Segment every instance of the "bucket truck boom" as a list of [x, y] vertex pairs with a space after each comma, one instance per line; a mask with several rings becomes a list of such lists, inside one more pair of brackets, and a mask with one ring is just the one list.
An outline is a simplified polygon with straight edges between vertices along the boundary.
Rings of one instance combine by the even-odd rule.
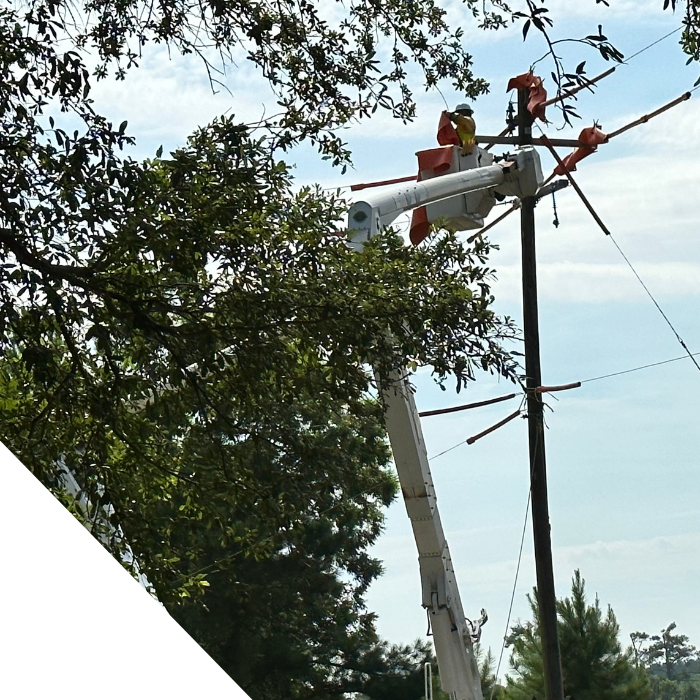
[[[454, 700], [482, 700], [479, 675], [471, 644], [478, 640], [485, 615], [475, 624], [465, 618], [448, 546], [442, 527], [419, 418], [407, 373], [398, 371], [388, 378], [379, 377], [380, 390], [386, 408], [385, 421], [407, 512], [410, 519], [418, 552], [422, 594], [422, 606], [427, 610], [432, 630], [442, 689]], [[499, 193], [521, 197], [534, 196], [543, 182], [538, 153], [531, 147], [524, 147], [502, 162], [438, 177], [375, 194], [353, 204], [348, 212], [348, 243], [357, 250], [401, 214], [420, 206], [433, 204], [459, 195], [490, 188]]]
[[[531, 146], [518, 149], [515, 154], [499, 163], [462, 170], [375, 193], [352, 204], [348, 214], [349, 246], [360, 251], [364, 243], [379, 233], [400, 215], [422, 206], [451, 200], [457, 196], [481, 190], [492, 190], [500, 194], [519, 197], [533, 196], [542, 184], [543, 180], [539, 157], [535, 149]], [[488, 152], [478, 149], [483, 158], [492, 161], [494, 157]], [[474, 159], [477, 163], [482, 157]]]

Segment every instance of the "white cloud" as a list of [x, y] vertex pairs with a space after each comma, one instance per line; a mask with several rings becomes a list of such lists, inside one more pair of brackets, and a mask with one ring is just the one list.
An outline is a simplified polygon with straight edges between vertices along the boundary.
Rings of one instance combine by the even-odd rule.
[[[677, 617], [683, 632], [696, 640], [700, 634], [700, 611], [693, 588], [687, 584], [700, 575], [700, 531], [682, 534], [634, 540], [597, 541], [553, 548], [554, 569], [557, 574], [557, 595], [562, 598], [570, 593], [569, 580], [575, 569], [579, 569], [586, 580], [589, 602], [598, 592], [603, 607], [611, 604], [622, 626], [621, 641], [634, 629], [656, 631]], [[392, 536], [379, 541], [378, 554], [386, 559], [387, 572], [370, 590], [369, 607], [383, 611], [379, 621], [380, 633], [396, 641], [405, 641], [424, 633], [425, 614], [420, 605], [420, 582], [414, 545], [411, 536]], [[484, 630], [484, 643], [495, 650], [499, 649], [517, 565], [515, 558], [484, 562], [469, 555], [469, 543], [476, 534], [472, 531], [449, 531], [446, 535], [451, 547], [465, 612], [474, 614], [482, 604], [492, 617]], [[525, 596], [537, 579], [529, 534], [520, 570], [512, 623], [516, 618], [529, 619], [530, 613]], [[515, 539], [512, 551], [517, 552]]]
[[[559, 263], [542, 263], [538, 265], [538, 289], [541, 298], [580, 302], [604, 302], [642, 299], [647, 295], [626, 264], [604, 264], [563, 262]], [[700, 294], [700, 263], [679, 262], [643, 263], [635, 266], [640, 275], [650, 289], [659, 297], [694, 295]], [[498, 266], [499, 281], [492, 287], [498, 299], [519, 299], [521, 295], [520, 268], [515, 266]]]
[[[617, 138], [626, 142], [626, 146], [641, 149], [653, 149], [664, 160], [687, 152], [688, 144], [695, 142], [700, 138], [700, 104], [696, 96], [675, 106], [644, 124], [637, 126], [610, 142], [611, 145], [617, 143]], [[606, 126], [605, 132], [610, 133], [664, 106], [683, 94], [669, 94], [660, 87], [658, 97], [650, 108], [622, 114]]]
[[601, 541], [571, 547], [555, 548], [554, 553], [557, 568], [562, 571], [569, 571], [579, 568], [597, 581], [604, 583], [613, 581], [620, 582], [638, 580], [654, 581], [666, 579], [669, 575], [676, 577], [689, 574], [695, 576], [700, 573], [700, 532], [690, 532], [678, 535], [639, 540]]
[[[554, 569], [567, 577], [577, 568], [587, 577], [601, 584], [638, 580], [653, 581], [664, 578], [667, 572], [673, 572], [675, 576], [700, 574], [700, 532], [691, 532], [678, 535], [635, 540], [599, 541], [553, 548]], [[466, 567], [457, 562], [457, 573], [469, 588], [476, 590], [512, 585], [517, 560], [510, 559], [487, 563], [471, 562]], [[521, 564], [522, 581], [534, 579], [534, 559], [528, 554]], [[457, 541], [466, 534], [451, 532], [446, 534], [449, 541]], [[559, 581], [559, 596], [566, 595], [566, 590]]]
[[262, 104], [268, 104], [267, 115], [274, 106], [274, 98], [266, 84], [247, 61], [241, 60], [238, 66], [229, 67], [227, 76], [212, 75], [216, 79], [221, 78], [231, 92], [218, 85], [209, 84], [203, 62], [195, 56], [170, 55], [163, 47], [151, 48], [147, 50], [140, 67], [129, 72], [124, 81], [105, 80], [96, 83], [91, 96], [95, 99], [97, 109], [107, 114], [116, 122], [127, 118], [129, 122], [129, 131], [141, 138], [159, 138], [169, 142], [182, 143], [187, 135], [201, 125], [209, 123], [215, 116], [232, 111], [241, 122], [254, 122], [266, 112]]
[[662, 17], [661, 4], [656, 0], [610, 0], [610, 7], [597, 6], [592, 8], [590, 3], [574, 2], [567, 0], [548, 0], [547, 5], [550, 9], [550, 15], [571, 18], [583, 18], [596, 19], [603, 22], [607, 19], [616, 19], [633, 18], [637, 21], [645, 17]]

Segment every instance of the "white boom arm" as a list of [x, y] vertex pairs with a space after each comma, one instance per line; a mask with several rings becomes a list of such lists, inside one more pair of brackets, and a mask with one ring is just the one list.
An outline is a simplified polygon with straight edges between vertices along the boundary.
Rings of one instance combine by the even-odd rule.
[[407, 512], [410, 519], [418, 552], [422, 594], [422, 606], [428, 611], [442, 687], [454, 700], [482, 700], [478, 668], [472, 650], [472, 634], [479, 634], [465, 618], [448, 546], [442, 527], [424, 441], [412, 392], [407, 379], [397, 377], [381, 390], [386, 405], [385, 420]]
[[[450, 554], [438, 511], [436, 497], [418, 414], [406, 374], [398, 373], [386, 380], [380, 377], [380, 388], [386, 408], [385, 421], [407, 512], [410, 519], [418, 551], [422, 590], [422, 605], [429, 613], [442, 688], [453, 700], [482, 700], [479, 674], [472, 648], [472, 638], [479, 638], [480, 625], [471, 623], [465, 618]], [[522, 197], [535, 195], [543, 180], [537, 152], [530, 146], [519, 150], [513, 161], [438, 177], [371, 196], [352, 205], [348, 215], [348, 237], [351, 247], [358, 249], [401, 214], [420, 206], [477, 190], [491, 187], [502, 193]]]
[[349, 244], [356, 249], [361, 249], [364, 243], [379, 233], [385, 227], [389, 225], [401, 214], [422, 206], [427, 205], [462, 194], [490, 188], [500, 193], [519, 197], [534, 196], [543, 180], [538, 154], [533, 147], [523, 147], [517, 151], [512, 160], [506, 162], [449, 174], [373, 194], [353, 204], [348, 213]]

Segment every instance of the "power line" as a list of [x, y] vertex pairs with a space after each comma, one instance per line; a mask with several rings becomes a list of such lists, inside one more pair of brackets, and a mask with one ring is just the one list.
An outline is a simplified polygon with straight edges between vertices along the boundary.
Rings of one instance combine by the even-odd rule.
[[468, 410], [506, 401], [516, 397], [515, 392], [507, 395], [472, 403], [446, 408], [419, 412], [419, 417], [422, 418]]
[[453, 446], [429, 458], [429, 462], [440, 457], [449, 452], [450, 452], [464, 444], [466, 444], [466, 439], [461, 441]]
[[[677, 357], [632, 368], [590, 378], [580, 380], [581, 384], [619, 376], [634, 372], [667, 364], [691, 358], [696, 365], [695, 356], [700, 357], [700, 352], [696, 352]], [[440, 457], [452, 451], [465, 444], [468, 444], [467, 440], [463, 440], [447, 449], [429, 458], [431, 461]]]
[[[681, 360], [689, 359], [687, 354], [682, 356], [637, 367], [617, 372], [607, 374], [587, 379], [581, 380], [581, 383], [585, 383], [599, 380], [622, 375], [638, 371], [649, 368], [655, 367]], [[690, 357], [700, 356], [700, 353], [693, 353]]]
[[[529, 513], [532, 497], [532, 476], [535, 466], [535, 460], [531, 458], [530, 465], [530, 486], [528, 490], [528, 496], [525, 515], [518, 556], [508, 615], [496, 672], [496, 682], [497, 682], [507, 639], [517, 586], [521, 564]], [[533, 453], [536, 452], [539, 445], [539, 432], [535, 442]], [[489, 700], [493, 700], [496, 685], [495, 683]]]
[[[506, 644], [514, 602], [522, 559], [522, 556], [531, 500], [531, 489], [529, 489], [526, 510], [520, 544], [515, 576], [510, 601], [504, 634], [495, 676], [497, 682], [499, 675]], [[580, 382], [583, 383], [594, 381], [624, 374], [681, 360], [687, 359], [687, 355], [618, 372], [587, 379]], [[495, 684], [491, 693], [490, 700], [493, 700], [495, 689]], [[695, 362], [693, 355], [690, 355], [691, 359]], [[700, 353], [694, 353], [694, 355], [700, 355]]]
[[683, 28], [683, 24], [667, 34], [651, 43], [635, 53], [624, 61], [621, 62], [624, 64], [626, 64], [631, 60], [635, 58], [642, 53], [664, 40], [675, 34]]
[[[573, 179], [569, 170], [543, 132], [539, 124], [535, 124], [542, 134], [542, 139], [545, 144], [560, 166], [576, 191], [580, 198], [602, 230], [611, 240], [626, 263], [629, 267], [668, 325], [671, 329], [679, 343], [683, 348], [691, 359], [700, 372], [700, 366], [678, 332], [653, 295], [631, 262], [622, 250], [609, 229], [604, 224], [580, 188]], [[689, 92], [685, 94], [689, 97]]]
[[610, 232], [609, 237], [631, 270], [666, 322], [673, 332], [676, 338], [696, 367], [700, 372], [700, 366], [694, 356], [690, 351], [688, 347], [654, 297], [651, 292], [621, 248]]
[[[527, 525], [531, 500], [531, 490], [528, 490], [528, 494], [526, 510], [520, 544], [515, 576], [513, 585], [505, 630], [495, 676], [497, 682], [504, 652], [510, 624], [521, 563], [525, 537], [527, 529]], [[492, 700], [496, 685], [494, 684], [490, 698]]]

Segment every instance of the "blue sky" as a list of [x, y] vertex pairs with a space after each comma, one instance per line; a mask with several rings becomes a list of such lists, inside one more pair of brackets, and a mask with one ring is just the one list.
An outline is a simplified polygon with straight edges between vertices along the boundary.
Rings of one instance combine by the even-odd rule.
[[[658, 631], [673, 621], [700, 646], [700, 494], [699, 461], [700, 374], [688, 359], [630, 374], [591, 382], [551, 400], [546, 439], [555, 570], [558, 594], [566, 594], [574, 568], [580, 568], [590, 593], [615, 610], [625, 642], [631, 630]], [[694, 98], [653, 121], [614, 140], [580, 165], [576, 178], [691, 350], [700, 352], [700, 209], [700, 90]], [[543, 200], [537, 211], [543, 377], [548, 384], [583, 380], [683, 355], [681, 347], [610, 241], [600, 231], [571, 190], [557, 196], [560, 228], [552, 227], [551, 199]], [[490, 613], [483, 640], [498, 655], [505, 626], [528, 493], [526, 427], [519, 419], [470, 447], [463, 445], [432, 463], [440, 509], [458, 577], [465, 612], [476, 616], [482, 606]], [[125, 118], [138, 141], [133, 156], [150, 156], [162, 144], [166, 151], [179, 145], [193, 129], [228, 109], [247, 122], [274, 108], [267, 89], [243, 61], [226, 79], [232, 93], [211, 94], [202, 66], [193, 59], [171, 59], [163, 49], [147, 51], [140, 68], [121, 84], [101, 83], [93, 92], [97, 107], [118, 123]], [[298, 184], [318, 182], [327, 187], [412, 174], [416, 169], [414, 151], [435, 146], [435, 128], [444, 103], [440, 94], [420, 91], [417, 121], [405, 127], [381, 114], [346, 131], [355, 166], [344, 176], [321, 161], [309, 147], [292, 153]], [[583, 93], [577, 105], [582, 122], [561, 133], [555, 113], [549, 135], [571, 136], [597, 119], [608, 132], [674, 99], [691, 87], [700, 74], [699, 65], [687, 66], [676, 35], [645, 51], [600, 84], [594, 95]], [[371, 589], [367, 602], [378, 614], [379, 632], [395, 643], [409, 641], [426, 633], [416, 556], [402, 502], [389, 509], [386, 531], [374, 550], [385, 561], [386, 573]], [[600, 24], [611, 41], [628, 56], [678, 27], [682, 18], [661, 10], [662, 0], [610, 0], [611, 8], [587, 2], [549, 1], [555, 36], [585, 36]], [[474, 102], [479, 133], [499, 133], [507, 104], [506, 82], [544, 53], [544, 44], [534, 31], [524, 44], [517, 29], [486, 35], [474, 29], [457, 1], [448, 2], [454, 21], [462, 23], [476, 74], [491, 81], [491, 93]], [[520, 319], [518, 219], [515, 214], [490, 234], [501, 249], [494, 254], [496, 310]], [[437, 454], [502, 418], [517, 406], [503, 405], [423, 421], [429, 454]], [[418, 407], [426, 410], [509, 393], [510, 386], [483, 375], [459, 395], [438, 390], [425, 372], [416, 377]], [[512, 619], [529, 616], [525, 595], [535, 582], [529, 521]], [[565, 54], [571, 68], [585, 58], [589, 76], [609, 67], [592, 49], [570, 44]], [[443, 87], [451, 108], [463, 98]], [[550, 156], [542, 153], [545, 173], [554, 166]], [[545, 79], [552, 68], [546, 61], [539, 65]]]

